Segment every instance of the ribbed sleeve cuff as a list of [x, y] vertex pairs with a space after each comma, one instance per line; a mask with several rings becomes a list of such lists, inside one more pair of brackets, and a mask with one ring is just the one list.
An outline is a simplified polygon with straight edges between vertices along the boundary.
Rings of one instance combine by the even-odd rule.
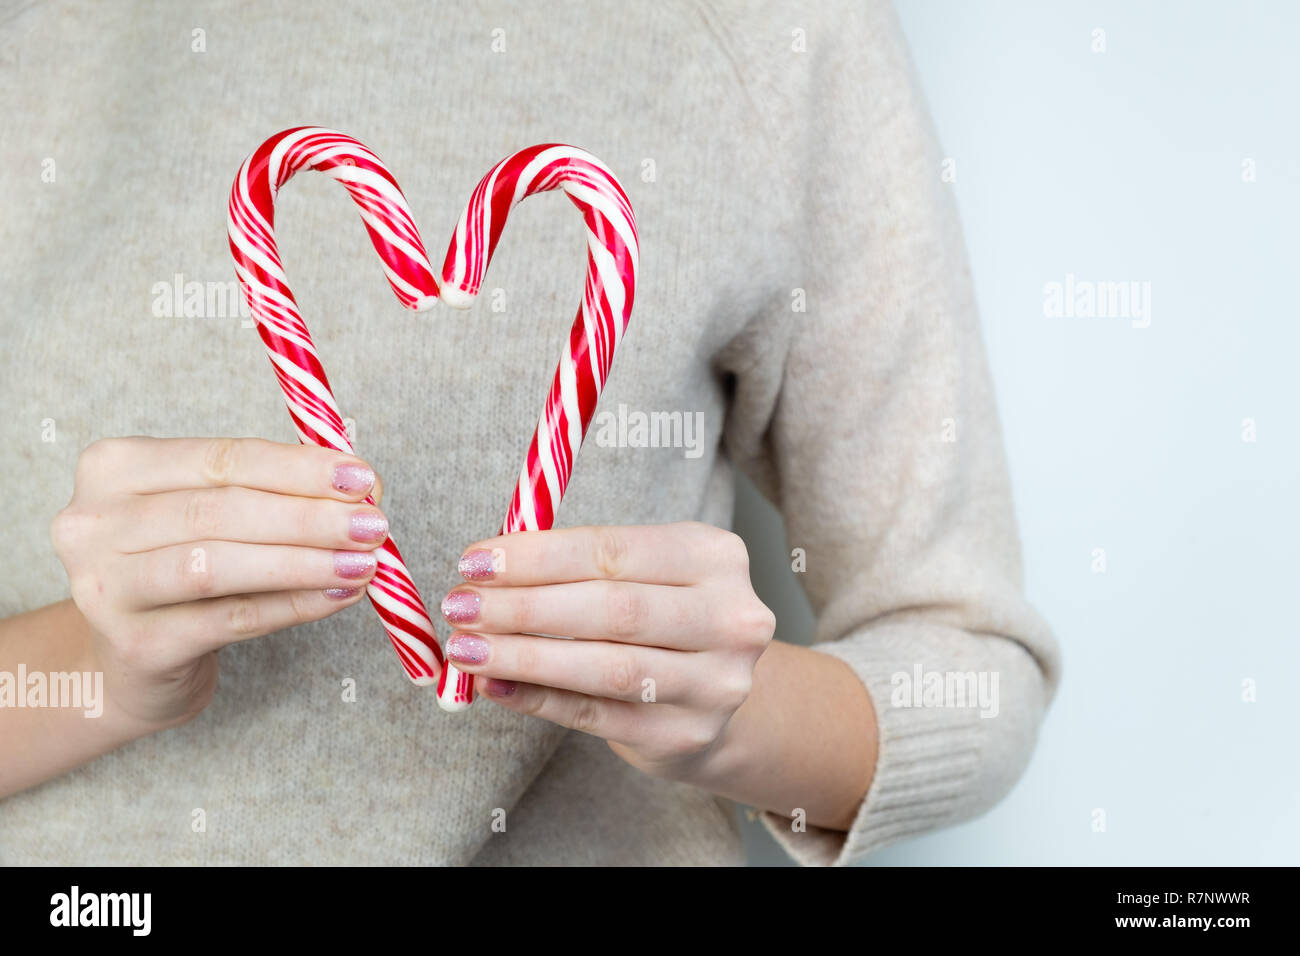
[[[890, 843], [964, 820], [991, 806], [1009, 787], [1027, 759], [1041, 711], [1041, 673], [1020, 646], [1004, 639], [953, 632], [944, 635], [904, 633], [855, 637], [818, 645], [813, 649], [840, 658], [852, 667], [868, 690], [875, 709], [879, 732], [877, 763], [871, 786], [847, 834], [808, 825], [805, 832], [795, 832], [790, 818], [766, 811], [759, 815], [764, 825], [798, 864], [812, 866], [849, 866]], [[919, 661], [923, 671], [999, 671], [1001, 698], [997, 717], [982, 717], [979, 707], [895, 706], [891, 700], [896, 673], [912, 675]], [[944, 653], [945, 646], [955, 641], [954, 654]], [[910, 654], [897, 653], [910, 643]]]

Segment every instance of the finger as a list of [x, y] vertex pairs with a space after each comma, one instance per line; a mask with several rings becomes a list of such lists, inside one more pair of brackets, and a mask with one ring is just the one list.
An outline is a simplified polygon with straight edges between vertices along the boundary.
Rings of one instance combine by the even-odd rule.
[[487, 680], [476, 682], [481, 694], [511, 710], [550, 721], [561, 726], [618, 742], [633, 741], [645, 718], [644, 705], [592, 697], [570, 691], [510, 681]]
[[189, 541], [216, 540], [336, 549], [366, 550], [379, 546], [388, 536], [388, 521], [376, 507], [318, 498], [291, 496], [238, 487], [194, 488], [133, 497], [123, 507], [115, 542], [120, 553], [137, 553]]
[[462, 586], [451, 591], [440, 607], [447, 622], [464, 630], [501, 634], [516, 633], [553, 635], [588, 640], [605, 640], [686, 650], [706, 649], [716, 642], [711, 637], [719, 631], [704, 590], [614, 581], [584, 581], [540, 587], [478, 588]]
[[603, 579], [666, 585], [689, 585], [716, 575], [720, 570], [749, 565], [747, 551], [738, 536], [695, 521], [665, 525], [583, 527], [570, 529], [519, 532], [482, 541], [471, 546], [463, 555], [458, 569], [464, 578], [477, 584], [521, 586]]
[[185, 648], [190, 655], [204, 653], [231, 644], [270, 634], [301, 624], [323, 619], [360, 601], [365, 593], [364, 586], [355, 586], [348, 588], [283, 591], [260, 594], [243, 594], [173, 605], [149, 611], [145, 616], [151, 631], [168, 636], [167, 640]]
[[129, 440], [129, 447], [112, 451], [121, 458], [122, 476], [130, 493], [147, 494], [190, 488], [242, 486], [275, 493], [358, 501], [370, 494], [376, 481], [374, 470], [358, 458], [312, 445], [293, 445], [252, 438], [165, 439], [139, 438]]
[[373, 576], [378, 564], [373, 552], [316, 549], [277, 545], [257, 545], [218, 541], [206, 541], [181, 544], [123, 557], [125, 593], [119, 597], [129, 608], [142, 609], [228, 595], [364, 586]]
[[454, 631], [445, 646], [445, 653], [460, 670], [482, 677], [537, 684], [608, 699], [632, 702], [692, 703], [702, 698], [701, 677], [706, 669], [699, 667], [698, 654], [598, 641], [574, 641], [521, 634], [480, 634]]

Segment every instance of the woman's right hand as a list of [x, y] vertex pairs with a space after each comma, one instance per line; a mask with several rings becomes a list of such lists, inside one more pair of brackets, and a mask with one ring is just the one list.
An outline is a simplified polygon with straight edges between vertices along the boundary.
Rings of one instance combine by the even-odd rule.
[[388, 523], [377, 507], [364, 502], [378, 481], [373, 470], [359, 459], [315, 446], [281, 444], [257, 439], [160, 439], [134, 437], [96, 441], [79, 456], [72, 501], [52, 520], [51, 533], [55, 549], [68, 573], [73, 601], [90, 626], [90, 660], [103, 672], [106, 702], [150, 730], [188, 721], [208, 704], [217, 683], [217, 651], [223, 646], [326, 617], [359, 601], [377, 566], [373, 551], [387, 538]]

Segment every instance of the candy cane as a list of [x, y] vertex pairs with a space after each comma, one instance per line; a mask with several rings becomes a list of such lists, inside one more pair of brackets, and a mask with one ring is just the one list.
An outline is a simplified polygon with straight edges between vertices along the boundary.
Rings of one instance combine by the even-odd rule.
[[[635, 220], [629, 201], [611, 171], [592, 155], [575, 147], [549, 143], [527, 148], [498, 163], [478, 184], [453, 236], [444, 262], [440, 298], [454, 308], [468, 308], [476, 295], [512, 207], [529, 195], [560, 188], [583, 213], [587, 231], [588, 263], [584, 294], [549, 391], [500, 532], [505, 535], [522, 530], [550, 530], [572, 472], [573, 465], [631, 315], [639, 257]], [[448, 661], [439, 682], [440, 702], [469, 694], [471, 681]]]
[[[244, 161], [233, 185], [228, 210], [228, 236], [238, 278], [279, 382], [300, 440], [352, 454], [353, 450], [325, 372], [285, 276], [273, 232], [275, 199], [280, 188], [304, 165], [320, 171], [343, 184], [357, 205], [392, 287], [404, 306], [418, 311], [431, 307], [437, 290], [432, 271], [404, 197], [389, 171], [370, 150], [344, 134], [317, 128], [295, 128], [273, 135]], [[417, 684], [432, 684], [444, 662], [430, 617], [391, 536], [376, 552], [378, 568], [366, 590], [409, 677]]]
[[[588, 270], [585, 294], [525, 462], [501, 533], [550, 527], [632, 308], [638, 253], [634, 219], [626, 197], [610, 170], [589, 154], [577, 148], [551, 144], [529, 148], [501, 162], [479, 184], [453, 238], [444, 267], [444, 284], [440, 290], [405, 199], [388, 169], [370, 150], [344, 133], [307, 126], [276, 133], [245, 160], [233, 185], [228, 211], [228, 236], [238, 276], [301, 441], [354, 453], [322, 365], [287, 282], [274, 239], [274, 202], [279, 189], [304, 165], [342, 182], [357, 205], [393, 291], [405, 307], [424, 312], [439, 295], [451, 306], [465, 309], [473, 302], [510, 208], [531, 193], [562, 188], [584, 213], [588, 231]], [[391, 536], [377, 551], [378, 571], [366, 590], [409, 677], [417, 684], [430, 684], [439, 668], [438, 701], [446, 711], [464, 710], [472, 701], [472, 679], [444, 662], [429, 615]]]

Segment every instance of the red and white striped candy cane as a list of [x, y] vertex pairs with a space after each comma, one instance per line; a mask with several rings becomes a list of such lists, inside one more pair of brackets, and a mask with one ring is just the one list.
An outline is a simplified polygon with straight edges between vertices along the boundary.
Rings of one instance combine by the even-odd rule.
[[[439, 295], [445, 303], [456, 308], [468, 308], [476, 295], [512, 207], [529, 195], [559, 188], [583, 212], [587, 232], [588, 262], [584, 295], [549, 391], [500, 533], [551, 529], [577, 455], [631, 315], [640, 251], [634, 217], [628, 198], [610, 170], [594, 156], [578, 148], [557, 143], [529, 147], [498, 163], [478, 184], [452, 238], [444, 263]], [[448, 662], [439, 681], [439, 700], [448, 703], [469, 698], [473, 680]]]
[[[283, 131], [267, 140], [243, 162], [232, 188], [228, 209], [228, 238], [238, 277], [301, 441], [354, 454], [324, 369], [286, 279], [273, 231], [275, 200], [279, 190], [300, 168], [311, 167], [345, 185], [360, 213], [394, 292], [405, 307], [420, 311], [431, 307], [438, 291], [433, 272], [403, 194], [384, 164], [367, 148], [344, 133], [305, 126]], [[366, 590], [409, 677], [417, 684], [433, 684], [444, 662], [428, 612], [391, 536], [376, 552], [378, 569]]]
[[[353, 453], [322, 365], [286, 280], [273, 237], [274, 201], [280, 187], [304, 165], [321, 171], [342, 183], [355, 201], [393, 289], [404, 306], [423, 312], [439, 294], [451, 306], [464, 309], [473, 302], [510, 208], [526, 195], [561, 187], [585, 214], [589, 252], [585, 293], [501, 531], [550, 528], [632, 307], [638, 256], [635, 222], [627, 198], [611, 172], [592, 155], [573, 147], [551, 144], [528, 148], [501, 162], [480, 182], [451, 242], [444, 267], [445, 283], [440, 291], [405, 199], [389, 171], [371, 151], [352, 138], [332, 130], [304, 127], [277, 133], [247, 158], [233, 184], [227, 228], [236, 270], [302, 441]], [[377, 552], [379, 568], [367, 591], [410, 678], [418, 684], [430, 684], [435, 667], [441, 668], [437, 697], [444, 710], [462, 710], [472, 703], [472, 678], [444, 664], [428, 613], [391, 537]]]

